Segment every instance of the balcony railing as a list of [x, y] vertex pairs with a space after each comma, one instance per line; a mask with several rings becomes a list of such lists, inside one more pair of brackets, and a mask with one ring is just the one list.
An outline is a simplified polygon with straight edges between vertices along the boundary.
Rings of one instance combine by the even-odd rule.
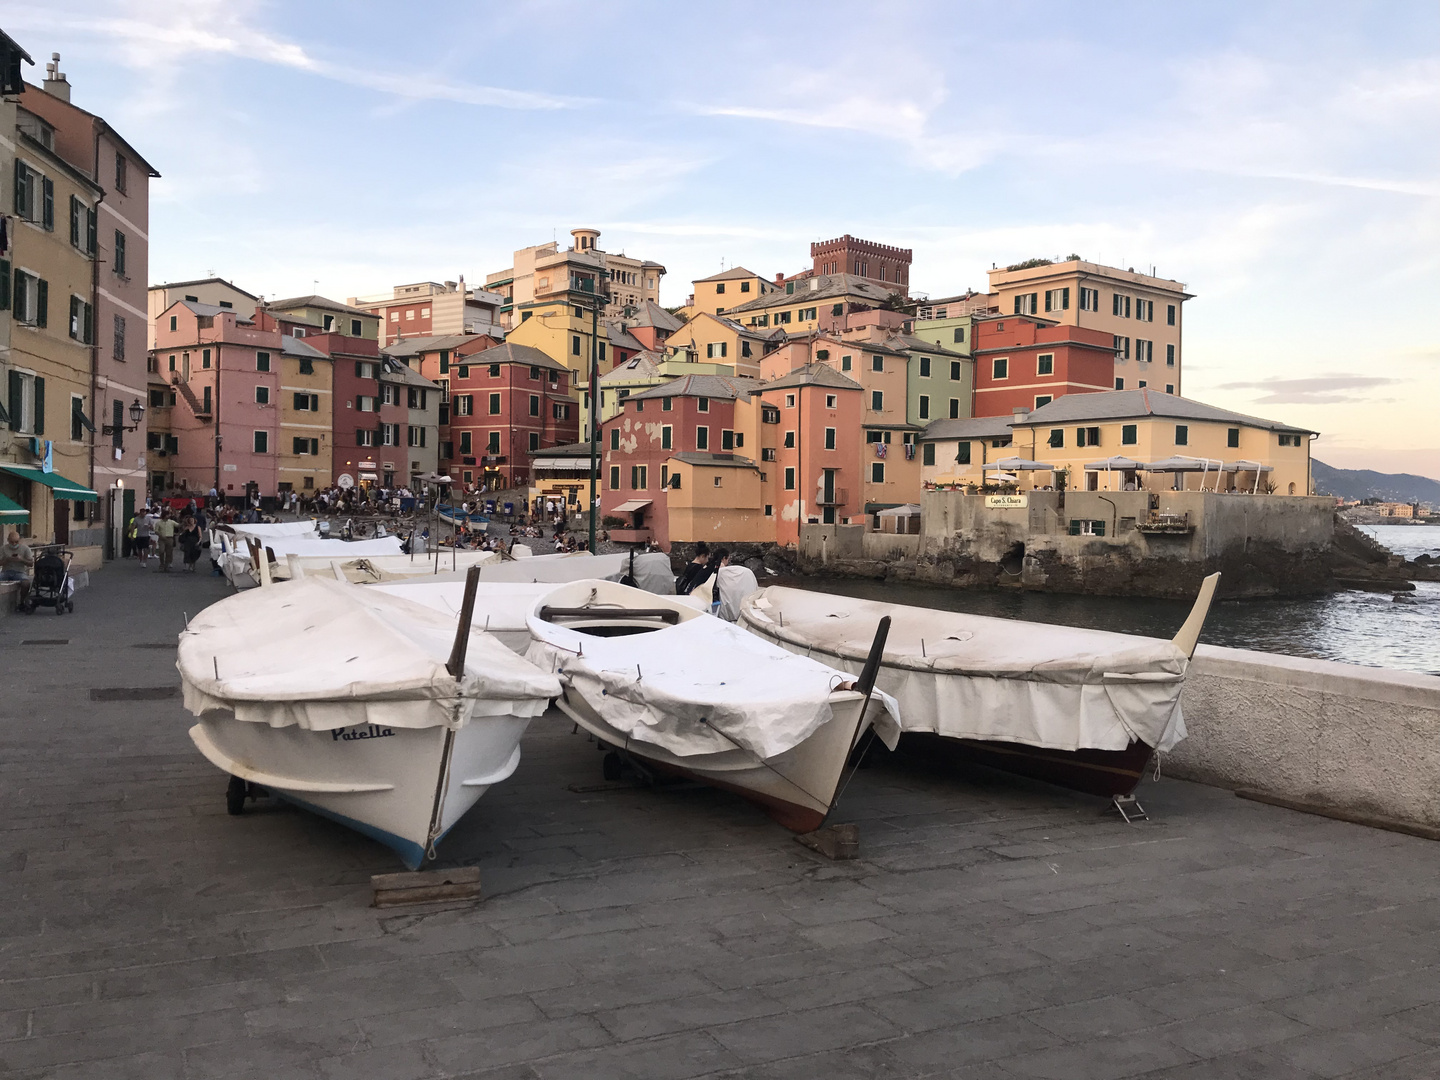
[[824, 507], [845, 505], [848, 501], [847, 490], [843, 488], [834, 488], [831, 492], [827, 493], [822, 492], [816, 501], [817, 505]]

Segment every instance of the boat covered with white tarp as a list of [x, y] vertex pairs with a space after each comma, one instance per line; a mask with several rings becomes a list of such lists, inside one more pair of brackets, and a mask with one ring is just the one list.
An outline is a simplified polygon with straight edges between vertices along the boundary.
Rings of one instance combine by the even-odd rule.
[[198, 748], [214, 764], [231, 775], [230, 809], [238, 814], [248, 793], [259, 787], [346, 824], [393, 847], [412, 870], [489, 787], [512, 774], [520, 759], [519, 739], [532, 718], [541, 714], [561, 689], [555, 676], [528, 663], [473, 623], [461, 644], [455, 617], [385, 592], [315, 576], [236, 594], [196, 615], [180, 637], [178, 662], [186, 707], [200, 719], [189, 731]]
[[1216, 576], [1208, 580], [1185, 628], [1171, 642], [1111, 632], [920, 608], [784, 587], [761, 588], [743, 601], [740, 624], [768, 641], [848, 671], [860, 670], [876, 620], [888, 614], [893, 620], [876, 685], [897, 698], [906, 734], [936, 735], [979, 750], [985, 762], [1100, 795], [1130, 795], [1155, 750], [1168, 751], [1186, 736], [1180, 696], [1192, 651], [1214, 590]]
[[588, 580], [557, 587], [535, 600], [528, 621], [532, 643], [526, 656], [535, 666], [556, 672], [564, 689], [558, 704], [573, 719], [625, 758], [661, 772], [688, 776], [736, 792], [764, 807], [780, 823], [802, 833], [818, 828], [833, 807], [847, 758], [870, 724], [892, 745], [900, 732], [894, 702], [884, 695], [858, 691], [852, 678], [823, 663], [789, 653], [685, 603], [682, 598], [656, 595], [605, 580]]

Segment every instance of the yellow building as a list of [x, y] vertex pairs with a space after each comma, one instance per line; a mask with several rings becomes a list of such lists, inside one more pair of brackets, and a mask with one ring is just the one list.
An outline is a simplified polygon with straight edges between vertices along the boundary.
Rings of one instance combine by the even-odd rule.
[[667, 493], [669, 543], [717, 542], [774, 542], [775, 532], [774, 515], [766, 516], [764, 504], [773, 485], [764, 482], [767, 478], [755, 460], [740, 455], [697, 452], [679, 452], [669, 458], [668, 465], [673, 486]]
[[330, 356], [308, 344], [303, 338], [286, 335], [281, 338], [278, 492], [299, 491], [308, 495], [332, 484], [333, 440], [333, 362]]
[[760, 360], [772, 347], [770, 333], [758, 331], [732, 319], [717, 316], [701, 311], [667, 339], [664, 346], [673, 357], [683, 360], [721, 365], [737, 376], [758, 377], [760, 370]]
[[942, 419], [929, 424], [919, 436], [922, 487], [981, 485], [986, 470], [997, 460], [1013, 455], [1011, 417], [983, 417], [979, 418]]
[[774, 292], [781, 287], [743, 267], [738, 266], [709, 277], [697, 279], [692, 282], [693, 291], [685, 308], [679, 314], [688, 319], [699, 313], [723, 314], [735, 307]]
[[890, 300], [891, 293], [879, 285], [852, 274], [813, 275], [799, 280], [787, 281], [783, 287], [725, 310], [725, 317], [765, 333], [778, 328], [792, 335], [806, 333], [831, 324], [830, 319], [840, 319], [853, 312], [877, 309]]
[[506, 334], [506, 343], [536, 348], [572, 372], [571, 385], [576, 388], [576, 396], [580, 404], [581, 442], [588, 438], [589, 410], [589, 381], [592, 347], [597, 331], [596, 356], [600, 371], [604, 372], [607, 366], [609, 330], [602, 319], [597, 325], [592, 323], [591, 311], [586, 305], [590, 295], [581, 294], [574, 298], [560, 297], [521, 305], [518, 310], [519, 322]]
[[[630, 395], [687, 375], [715, 375], [732, 376], [736, 373], [730, 366], [719, 362], [689, 362], [683, 359], [684, 353], [669, 357], [643, 350], [600, 377], [601, 425], [620, 412], [624, 402]], [[582, 428], [586, 416], [582, 412]]]
[[[91, 446], [97, 431], [91, 397], [92, 351], [96, 338], [93, 298], [98, 206], [103, 190], [55, 153], [55, 129], [21, 105], [15, 109], [13, 184], [11, 190], [10, 247], [0, 275], [9, 286], [0, 293], [8, 302], [11, 329], [3, 403], [6, 419], [0, 433], [0, 511], [15, 506], [3, 520], [39, 542], [70, 543], [72, 530], [88, 538], [96, 496], [91, 484]], [[82, 564], [99, 565], [99, 546], [81, 553]], [[130, 423], [122, 408], [121, 425]]]
[[1192, 297], [1181, 282], [1073, 258], [1062, 262], [1035, 260], [989, 271], [991, 299], [1001, 315], [1032, 315], [1110, 333], [1115, 341], [1115, 388], [1128, 390], [1146, 386], [1181, 395], [1183, 303]]

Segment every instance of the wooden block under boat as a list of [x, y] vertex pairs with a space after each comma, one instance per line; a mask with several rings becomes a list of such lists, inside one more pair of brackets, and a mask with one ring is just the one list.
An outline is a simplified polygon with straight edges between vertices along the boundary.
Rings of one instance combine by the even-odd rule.
[[372, 875], [371, 882], [374, 893], [373, 906], [382, 907], [479, 899], [480, 893], [480, 876], [478, 867], [470, 866], [439, 870]]

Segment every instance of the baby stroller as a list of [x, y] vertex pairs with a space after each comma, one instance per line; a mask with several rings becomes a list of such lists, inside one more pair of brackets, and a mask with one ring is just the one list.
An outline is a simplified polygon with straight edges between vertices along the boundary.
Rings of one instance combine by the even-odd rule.
[[57, 551], [47, 551], [36, 559], [31, 587], [23, 609], [28, 614], [33, 614], [39, 605], [55, 607], [57, 616], [74, 611], [73, 596], [75, 584], [67, 569], [74, 554], [67, 550]]

